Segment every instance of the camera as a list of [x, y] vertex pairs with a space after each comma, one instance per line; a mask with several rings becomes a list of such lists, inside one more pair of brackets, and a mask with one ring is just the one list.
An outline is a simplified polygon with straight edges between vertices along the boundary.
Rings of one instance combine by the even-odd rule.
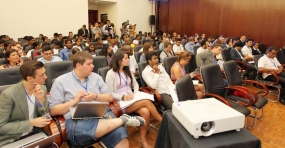
[[123, 25], [128, 26], [129, 24], [129, 20], [128, 20], [124, 22], [123, 21]]
[[106, 25], [105, 30], [111, 30], [112, 29], [111, 26]]

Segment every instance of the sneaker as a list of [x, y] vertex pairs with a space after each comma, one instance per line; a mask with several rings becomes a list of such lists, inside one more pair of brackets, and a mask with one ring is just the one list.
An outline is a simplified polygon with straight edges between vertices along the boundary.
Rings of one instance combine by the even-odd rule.
[[119, 118], [124, 118], [128, 121], [125, 123], [125, 126], [141, 126], [145, 125], [145, 121], [142, 117], [138, 116], [130, 116], [126, 114], [124, 114]]

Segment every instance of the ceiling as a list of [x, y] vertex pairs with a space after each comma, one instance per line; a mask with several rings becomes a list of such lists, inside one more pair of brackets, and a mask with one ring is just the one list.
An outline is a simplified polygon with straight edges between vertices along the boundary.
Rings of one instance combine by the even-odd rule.
[[109, 3], [113, 3], [115, 2], [104, 0], [88, 0], [88, 4], [91, 5], [100, 5]]

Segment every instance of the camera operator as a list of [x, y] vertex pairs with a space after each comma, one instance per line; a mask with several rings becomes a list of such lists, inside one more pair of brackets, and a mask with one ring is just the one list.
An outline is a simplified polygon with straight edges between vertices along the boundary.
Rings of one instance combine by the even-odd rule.
[[103, 30], [104, 38], [109, 35], [111, 35], [113, 37], [114, 32], [113, 31], [113, 27], [111, 25], [110, 20], [107, 20], [105, 25], [103, 26]]
[[133, 24], [130, 24], [129, 29], [129, 36], [130, 38], [134, 38], [135, 37], [134, 32], [135, 34], [136, 24], [132, 25]]
[[121, 37], [124, 33], [126, 36], [128, 31], [126, 27], [126, 22], [122, 23], [122, 28], [120, 28], [121, 33]]

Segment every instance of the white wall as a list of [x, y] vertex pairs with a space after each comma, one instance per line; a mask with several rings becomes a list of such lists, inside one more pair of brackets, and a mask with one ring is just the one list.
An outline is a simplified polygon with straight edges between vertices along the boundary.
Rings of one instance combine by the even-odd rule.
[[[129, 20], [131, 24], [137, 24], [136, 31], [136, 32], [141, 31], [146, 32], [150, 32], [151, 30], [148, 20], [150, 15], [154, 15], [155, 13], [155, 4], [154, 2], [150, 2], [147, 0], [103, 0], [105, 1], [109, 1], [114, 3], [109, 3], [102, 5], [97, 5], [98, 9], [98, 14], [99, 20], [97, 21], [100, 21], [100, 15], [103, 14], [108, 14], [108, 19], [113, 23], [114, 23], [117, 29], [117, 34], [121, 35], [120, 34], [119, 28], [120, 28], [122, 23], [128, 20]], [[154, 28], [153, 26], [153, 30], [154, 32]]]
[[98, 6], [96, 5], [90, 5], [89, 3], [88, 8], [90, 10], [98, 10]]
[[67, 32], [71, 31], [75, 34], [80, 27], [84, 24], [88, 25], [88, 0], [1, 0], [0, 19], [0, 34], [7, 34], [15, 40], [19, 37], [23, 37], [26, 35], [30, 35], [36, 37], [41, 33], [48, 37], [52, 37], [54, 32], [62, 33], [64, 36], [69, 34]]

